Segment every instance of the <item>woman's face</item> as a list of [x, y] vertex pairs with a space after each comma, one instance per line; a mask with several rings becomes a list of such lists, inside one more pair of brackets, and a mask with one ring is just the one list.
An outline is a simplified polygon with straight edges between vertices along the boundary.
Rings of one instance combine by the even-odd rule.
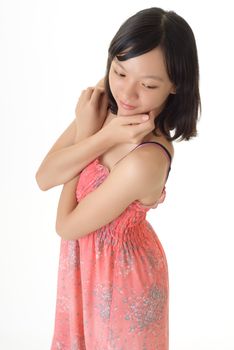
[[163, 108], [167, 98], [170, 93], [175, 93], [175, 88], [173, 84], [169, 79], [167, 74], [163, 56], [161, 49], [158, 47], [145, 54], [124, 61], [120, 61], [115, 57], [112, 62], [109, 73], [109, 83], [112, 94], [118, 106], [118, 111], [117, 115], [125, 116], [129, 116], [137, 114], [146, 113], [153, 111], [155, 116], [159, 114]]

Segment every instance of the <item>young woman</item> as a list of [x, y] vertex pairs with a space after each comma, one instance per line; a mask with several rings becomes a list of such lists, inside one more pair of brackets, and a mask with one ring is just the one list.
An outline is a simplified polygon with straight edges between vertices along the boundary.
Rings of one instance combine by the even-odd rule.
[[165, 200], [165, 186], [174, 154], [173, 141], [179, 138], [187, 140], [197, 135], [196, 126], [200, 106], [198, 57], [194, 35], [188, 23], [173, 11], [165, 11], [159, 8], [150, 8], [138, 12], [123, 23], [110, 44], [105, 79], [92, 88], [83, 90], [76, 106], [76, 118], [60, 137], [46, 156], [37, 172], [36, 179], [41, 189], [45, 190], [64, 183], [57, 209], [56, 230], [61, 239], [55, 326], [51, 350], [129, 350], [169, 350], [169, 325], [168, 268], [165, 253], [156, 233], [146, 218], [147, 211]]

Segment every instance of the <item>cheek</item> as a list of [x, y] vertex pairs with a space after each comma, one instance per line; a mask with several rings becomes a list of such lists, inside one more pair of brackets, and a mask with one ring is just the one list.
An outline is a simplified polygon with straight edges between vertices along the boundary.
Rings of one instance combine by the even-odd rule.
[[157, 94], [149, 92], [147, 92], [145, 93], [141, 96], [142, 103], [143, 101], [144, 103], [147, 107], [153, 107], [159, 103], [159, 100]]
[[112, 92], [113, 92], [114, 86], [114, 82], [112, 77], [110, 73], [109, 76], [109, 84], [111, 91]]
[[114, 73], [110, 71], [109, 76], [109, 82], [111, 91], [113, 96], [117, 94], [118, 96], [119, 91], [121, 91], [123, 84], [123, 79], [118, 79]]
[[112, 93], [113, 97], [114, 96], [117, 94], [119, 93], [117, 92], [121, 90], [121, 85], [120, 81], [116, 79], [110, 75], [109, 77], [109, 81], [110, 89]]
[[165, 101], [165, 100], [167, 96], [166, 96], [158, 91], [157, 93], [152, 93], [152, 95], [150, 91], [149, 93], [143, 95], [142, 98], [142, 102], [145, 106], [145, 108], [150, 110], [156, 108], [160, 107]]
[[161, 90], [161, 92], [159, 89], [155, 95], [155, 103], [159, 104], [160, 106], [163, 102], [164, 103], [168, 96], [168, 94]]

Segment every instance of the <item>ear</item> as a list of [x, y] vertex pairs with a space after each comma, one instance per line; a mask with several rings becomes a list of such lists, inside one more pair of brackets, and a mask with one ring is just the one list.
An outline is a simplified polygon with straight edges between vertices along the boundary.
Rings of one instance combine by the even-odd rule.
[[176, 87], [177, 86], [173, 85], [170, 92], [172, 94], [176, 94]]

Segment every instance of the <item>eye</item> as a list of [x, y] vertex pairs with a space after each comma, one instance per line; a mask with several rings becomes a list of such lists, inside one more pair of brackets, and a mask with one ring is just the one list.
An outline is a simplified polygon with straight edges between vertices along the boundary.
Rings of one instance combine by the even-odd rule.
[[150, 86], [143, 84], [142, 85], [146, 88], [151, 89], [155, 89], [159, 87], [157, 86]]
[[125, 75], [120, 73], [118, 73], [114, 68], [114, 73], [119, 76], [121, 77], [125, 77]]

